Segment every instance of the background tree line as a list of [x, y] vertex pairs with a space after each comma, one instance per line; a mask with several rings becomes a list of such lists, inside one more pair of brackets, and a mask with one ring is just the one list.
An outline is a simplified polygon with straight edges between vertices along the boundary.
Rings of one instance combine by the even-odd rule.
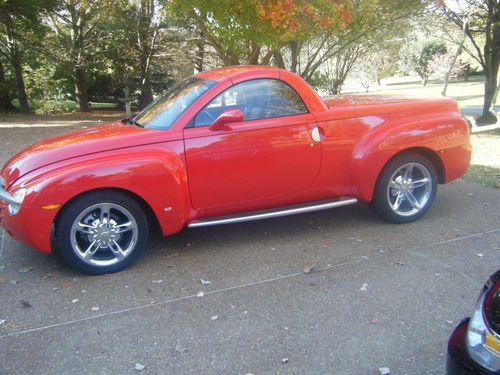
[[463, 61], [467, 55], [485, 74], [485, 97], [482, 120], [495, 121], [493, 107], [498, 91], [498, 69], [500, 61], [500, 0], [494, 0], [178, 0], [0, 0], [0, 110], [13, 110], [14, 103], [20, 112], [28, 112], [35, 106], [46, 112], [68, 109], [62, 103], [74, 101], [79, 111], [89, 111], [89, 102], [119, 102], [125, 87], [130, 87], [139, 108], [146, 106], [155, 95], [167, 89], [176, 81], [197, 71], [225, 65], [254, 64], [272, 65], [296, 72], [315, 86], [331, 94], [339, 94], [348, 74], [357, 69], [364, 87], [400, 72], [416, 72], [425, 84], [431, 74], [441, 71], [446, 82], [456, 69], [467, 70]]

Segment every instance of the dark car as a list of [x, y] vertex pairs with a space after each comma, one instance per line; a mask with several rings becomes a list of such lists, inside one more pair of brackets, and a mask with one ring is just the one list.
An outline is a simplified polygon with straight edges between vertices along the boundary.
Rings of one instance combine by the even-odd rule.
[[447, 371], [447, 375], [463, 375], [476, 374], [483, 375], [500, 374], [500, 270], [499, 270], [487, 280], [480, 294], [474, 311], [472, 317], [464, 319], [457, 327], [454, 331], [449, 340], [448, 346]]

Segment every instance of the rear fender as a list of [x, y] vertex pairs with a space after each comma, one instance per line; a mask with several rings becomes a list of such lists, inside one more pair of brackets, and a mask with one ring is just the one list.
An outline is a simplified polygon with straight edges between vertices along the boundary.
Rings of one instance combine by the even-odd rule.
[[[441, 182], [446, 182], [463, 174], [467, 169], [470, 159], [469, 130], [467, 125], [459, 113], [445, 113], [441, 114], [433, 114], [432, 119], [427, 116], [410, 122], [391, 123], [382, 125], [368, 132], [358, 143], [353, 151], [351, 169], [351, 179], [348, 183], [348, 193], [356, 196], [361, 200], [368, 202], [372, 200], [373, 192], [379, 175], [389, 160], [398, 154], [414, 150], [421, 150], [424, 155], [432, 155], [433, 162], [439, 161], [440, 165], [436, 165], [436, 169], [443, 174]], [[451, 164], [448, 154], [454, 154], [454, 159], [459, 158], [458, 163]]]

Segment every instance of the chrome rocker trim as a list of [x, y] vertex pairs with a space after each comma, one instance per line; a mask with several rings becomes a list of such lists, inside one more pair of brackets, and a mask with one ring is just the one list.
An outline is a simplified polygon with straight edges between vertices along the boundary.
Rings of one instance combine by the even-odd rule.
[[318, 201], [300, 205], [280, 207], [274, 209], [250, 212], [234, 215], [222, 216], [192, 221], [187, 226], [191, 228], [227, 224], [273, 218], [322, 210], [350, 205], [357, 203], [357, 199], [349, 197], [345, 197], [339, 199], [323, 201]]

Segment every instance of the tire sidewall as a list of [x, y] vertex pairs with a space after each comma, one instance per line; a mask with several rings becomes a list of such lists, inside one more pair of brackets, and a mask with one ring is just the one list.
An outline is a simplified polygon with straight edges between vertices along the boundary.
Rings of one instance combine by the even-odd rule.
[[[66, 206], [61, 213], [56, 224], [56, 241], [59, 252], [67, 263], [84, 273], [94, 275], [118, 272], [130, 266], [140, 257], [147, 245], [149, 231], [147, 218], [143, 210], [140, 205], [126, 194], [120, 192], [106, 191], [97, 191], [80, 196]], [[137, 242], [132, 252], [124, 259], [118, 263], [107, 266], [94, 266], [84, 262], [81, 259], [75, 252], [71, 244], [71, 228], [74, 222], [80, 213], [87, 208], [98, 203], [113, 203], [124, 207], [133, 215], [137, 223], [138, 233]]]
[[[433, 203], [437, 190], [437, 173], [435, 168], [429, 160], [420, 154], [414, 153], [408, 153], [397, 156], [387, 163], [377, 181], [373, 199], [371, 206], [376, 212], [386, 220], [393, 223], [407, 223], [415, 221], [422, 217], [429, 210]], [[421, 164], [428, 170], [431, 176], [431, 192], [429, 198], [423, 208], [415, 214], [408, 216], [399, 215], [393, 211], [389, 204], [387, 197], [387, 189], [390, 179], [394, 172], [404, 165], [412, 162]]]

